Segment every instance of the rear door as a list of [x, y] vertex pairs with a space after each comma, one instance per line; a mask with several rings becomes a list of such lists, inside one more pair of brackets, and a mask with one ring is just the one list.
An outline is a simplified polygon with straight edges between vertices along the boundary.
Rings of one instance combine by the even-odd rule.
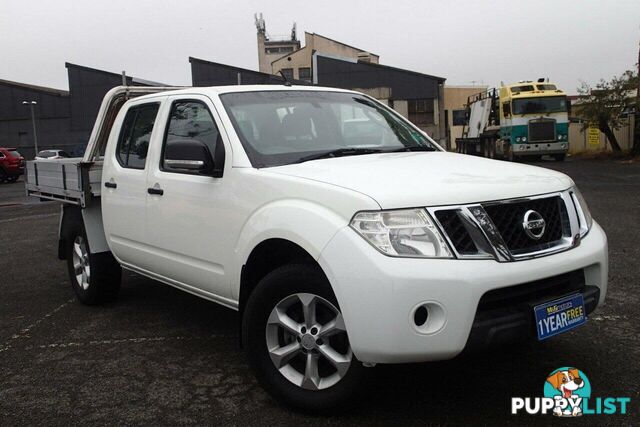
[[160, 101], [134, 103], [114, 125], [120, 132], [111, 135], [107, 149], [102, 176], [103, 187], [101, 191], [103, 220], [106, 236], [110, 247], [117, 258], [123, 263], [141, 268], [148, 268], [148, 253], [150, 249], [146, 243], [147, 218], [146, 213], [148, 158], [149, 147], [155, 139], [162, 139], [155, 122], [161, 105]]

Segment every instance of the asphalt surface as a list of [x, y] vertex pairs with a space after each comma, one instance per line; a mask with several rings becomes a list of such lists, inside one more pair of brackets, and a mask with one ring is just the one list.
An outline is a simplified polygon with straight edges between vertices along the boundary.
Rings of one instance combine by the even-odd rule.
[[631, 396], [628, 416], [582, 416], [580, 424], [638, 425], [640, 418], [640, 321], [640, 249], [640, 164], [590, 160], [570, 160], [564, 163], [538, 162], [542, 166], [567, 172], [580, 186], [595, 218], [608, 233], [610, 249], [610, 277], [607, 302], [591, 316], [587, 325], [543, 343], [535, 342], [474, 355], [464, 355], [448, 362], [377, 367], [370, 370], [370, 383], [347, 414], [331, 417], [311, 417], [281, 408], [257, 385], [237, 344], [237, 313], [140, 276], [125, 274], [119, 301], [103, 307], [86, 307], [75, 301], [67, 278], [65, 264], [56, 258], [56, 239], [59, 205], [25, 200], [22, 182], [0, 185], [0, 425], [51, 424], [218, 424], [240, 425], [287, 424], [331, 425], [338, 424], [466, 424], [553, 424], [565, 422], [549, 416], [510, 415], [510, 401], [513, 396], [541, 396], [547, 374], [562, 366], [577, 366], [589, 376], [594, 396]]

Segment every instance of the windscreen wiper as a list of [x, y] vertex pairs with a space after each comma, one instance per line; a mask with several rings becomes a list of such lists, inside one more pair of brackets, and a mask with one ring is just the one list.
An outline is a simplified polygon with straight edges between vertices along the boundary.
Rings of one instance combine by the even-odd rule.
[[294, 163], [300, 163], [312, 160], [348, 156], [368, 154], [379, 153], [384, 150], [369, 148], [342, 148], [324, 152], [310, 155], [302, 157]]
[[434, 151], [438, 151], [436, 148], [427, 146], [410, 146], [408, 147], [404, 147], [396, 149], [388, 150], [383, 151], [386, 152], [410, 152], [427, 151], [431, 152]]

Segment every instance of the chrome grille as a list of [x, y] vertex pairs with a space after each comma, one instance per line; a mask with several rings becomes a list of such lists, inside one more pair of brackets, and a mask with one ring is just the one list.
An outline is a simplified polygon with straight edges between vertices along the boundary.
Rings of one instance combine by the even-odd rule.
[[436, 216], [448, 237], [458, 253], [463, 254], [478, 254], [478, 249], [459, 216], [459, 210], [441, 210], [436, 212]]
[[529, 121], [529, 142], [538, 142], [553, 141], [556, 139], [555, 130], [555, 125], [556, 121], [552, 119], [534, 119]]
[[[546, 255], [568, 249], [578, 244], [580, 240], [573, 237], [579, 232], [578, 220], [569, 190], [561, 193], [477, 204], [432, 208], [428, 209], [442, 230], [446, 239], [459, 258], [488, 258], [504, 262]], [[524, 228], [525, 214], [530, 211], [534, 211], [544, 219], [545, 228], [540, 236], [531, 236]]]
[[[563, 218], [567, 217], [566, 209], [560, 197], [556, 197], [533, 199], [520, 202], [492, 204], [482, 205], [499, 231], [501, 236], [507, 247], [514, 254], [525, 253], [547, 247], [562, 239], [565, 234], [563, 229]], [[529, 209], [539, 213], [545, 221], [545, 227], [544, 232], [540, 239], [533, 239], [526, 234], [522, 224], [525, 214]], [[567, 230], [567, 236], [571, 231]], [[568, 226], [566, 219], [564, 223]]]

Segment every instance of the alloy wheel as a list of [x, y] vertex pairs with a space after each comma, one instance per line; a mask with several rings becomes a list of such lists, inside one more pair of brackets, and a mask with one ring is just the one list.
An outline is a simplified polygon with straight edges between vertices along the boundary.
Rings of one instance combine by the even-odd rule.
[[342, 314], [331, 302], [317, 295], [309, 293], [298, 293], [289, 296], [280, 301], [271, 312], [266, 325], [266, 343], [270, 358], [278, 371], [293, 384], [308, 390], [322, 390], [337, 384], [346, 374], [350, 367], [353, 355], [348, 340]]
[[82, 290], [88, 290], [90, 282], [90, 269], [89, 254], [85, 239], [81, 236], [77, 236], [74, 241], [73, 248], [73, 262], [74, 272], [77, 283]]

